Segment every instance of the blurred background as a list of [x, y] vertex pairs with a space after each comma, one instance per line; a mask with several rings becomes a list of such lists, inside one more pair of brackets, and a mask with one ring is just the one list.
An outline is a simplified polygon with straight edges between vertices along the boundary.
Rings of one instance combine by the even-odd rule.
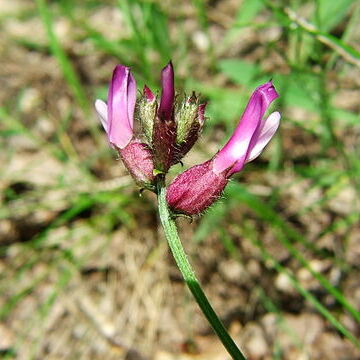
[[[184, 160], [185, 169], [209, 158], [224, 144], [236, 125], [251, 93], [259, 84], [272, 78], [281, 96], [271, 108], [282, 112], [281, 129], [261, 157], [232, 179], [221, 200], [203, 215], [190, 223], [186, 218], [178, 220], [182, 240], [210, 300], [235, 339], [250, 359], [360, 359], [360, 353], [360, 230], [360, 151], [358, 145], [360, 138], [360, 2], [352, 0], [327, 1], [206, 0], [148, 0], [71, 0], [0, 0], [0, 124], [1, 140], [0, 277], [0, 359], [198, 359], [229, 359], [186, 288], [170, 254], [158, 220], [155, 195], [145, 191], [141, 194], [108, 144], [93, 107], [95, 98], [106, 99], [108, 83], [116, 63], [131, 66], [140, 88], [145, 84], [158, 91], [161, 69], [171, 58], [174, 63], [178, 93], [197, 91], [208, 103], [206, 128], [196, 146]], [[178, 165], [173, 168], [169, 180], [183, 169]]]

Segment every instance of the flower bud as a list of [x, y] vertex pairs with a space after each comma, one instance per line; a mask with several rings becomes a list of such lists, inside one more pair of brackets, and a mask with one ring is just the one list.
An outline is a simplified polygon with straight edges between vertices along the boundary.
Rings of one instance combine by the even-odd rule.
[[194, 93], [191, 96], [184, 100], [177, 110], [175, 115], [175, 119], [177, 123], [177, 134], [176, 141], [178, 144], [182, 144], [187, 140], [188, 134], [194, 126], [199, 128], [198, 118], [198, 100]]
[[174, 100], [175, 96], [174, 83], [174, 73], [171, 61], [162, 71], [161, 76], [162, 90], [159, 107], [155, 119], [153, 130], [152, 145], [154, 156], [155, 171], [158, 172], [166, 173], [173, 163], [173, 159], [176, 139], [176, 124], [174, 116]]
[[204, 123], [205, 117], [204, 115], [205, 111], [206, 103], [199, 104], [199, 98], [193, 93], [191, 96], [184, 100], [177, 110], [175, 116], [176, 121], [177, 125], [177, 130], [176, 147], [174, 157], [174, 164], [180, 161], [187, 153], [193, 146], [197, 140], [202, 130]]
[[138, 106], [138, 114], [142, 127], [145, 136], [148, 142], [148, 144], [152, 144], [154, 122], [156, 115], [158, 105], [157, 104], [156, 97], [146, 85], [144, 87], [143, 94], [139, 101]]

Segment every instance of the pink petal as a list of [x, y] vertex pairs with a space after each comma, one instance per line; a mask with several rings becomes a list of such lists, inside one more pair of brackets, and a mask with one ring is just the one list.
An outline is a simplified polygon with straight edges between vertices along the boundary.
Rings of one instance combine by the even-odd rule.
[[136, 82], [134, 77], [131, 72], [129, 72], [128, 85], [127, 91], [128, 99], [128, 105], [127, 103], [128, 111], [128, 119], [131, 129], [133, 129], [134, 113], [136, 101], [137, 93], [136, 94], [137, 89]]
[[117, 65], [113, 73], [113, 76], [110, 84], [108, 98], [108, 122], [109, 126], [108, 131], [109, 141], [113, 144], [121, 149], [127, 146], [133, 136], [133, 118], [136, 99], [136, 84], [135, 80], [130, 72], [130, 68], [121, 65]]
[[258, 87], [253, 93], [237, 127], [232, 136], [226, 144], [215, 157], [214, 162], [214, 171], [218, 174], [228, 169], [229, 171], [229, 176], [236, 172], [240, 171], [244, 165], [253, 136], [257, 130], [266, 111], [272, 101], [276, 99], [278, 95], [271, 81]]
[[95, 103], [95, 108], [98, 114], [100, 120], [104, 129], [105, 129], [106, 133], [108, 133], [108, 128], [107, 111], [108, 113], [107, 105], [105, 102], [99, 99], [97, 99]]
[[262, 121], [262, 124], [254, 135], [254, 145], [250, 148], [246, 158], [246, 163], [251, 161], [258, 157], [265, 147], [269, 142], [276, 132], [279, 126], [281, 116], [279, 112], [272, 112], [266, 120]]

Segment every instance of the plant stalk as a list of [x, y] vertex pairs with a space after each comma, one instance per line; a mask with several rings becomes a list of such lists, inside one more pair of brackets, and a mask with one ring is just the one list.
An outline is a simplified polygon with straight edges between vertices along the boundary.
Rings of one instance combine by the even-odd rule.
[[157, 186], [158, 194], [158, 203], [160, 219], [170, 248], [177, 265], [187, 285], [194, 297], [203, 313], [228, 352], [234, 360], [246, 360], [246, 358], [239, 349], [233, 340], [230, 336], [209, 302], [198, 281], [185, 252], [178, 234], [176, 225], [166, 201], [166, 190], [164, 180], [160, 179]]

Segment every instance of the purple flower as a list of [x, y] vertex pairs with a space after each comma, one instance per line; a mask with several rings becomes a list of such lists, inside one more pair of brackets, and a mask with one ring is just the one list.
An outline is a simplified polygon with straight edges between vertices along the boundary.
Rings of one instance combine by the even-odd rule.
[[139, 185], [149, 187], [154, 179], [152, 154], [148, 145], [142, 142], [134, 136], [133, 127], [134, 113], [136, 101], [136, 82], [128, 67], [118, 64], [114, 70], [109, 89], [107, 104], [100, 100], [96, 100], [95, 106], [103, 126], [108, 136], [108, 139], [112, 147], [116, 149], [130, 173]]
[[253, 93], [237, 127], [229, 140], [226, 144], [215, 157], [214, 162], [214, 172], [219, 173], [227, 170], [229, 176], [241, 170], [246, 162], [248, 162], [256, 158], [271, 139], [278, 127], [280, 119], [280, 113], [276, 112], [272, 113], [267, 119], [263, 120], [264, 115], [271, 102], [279, 96], [274, 87], [271, 81], [258, 87]]
[[242, 169], [245, 163], [251, 161], [257, 157], [274, 135], [279, 125], [280, 117], [280, 112], [273, 112], [268, 118], [262, 119], [269, 105], [279, 96], [271, 81], [258, 87], [252, 95], [240, 121], [234, 133], [222, 149], [210, 160], [202, 164], [194, 166], [178, 176], [169, 186], [167, 192], [167, 200], [170, 207], [176, 212], [191, 215], [197, 214], [203, 211], [215, 201], [221, 194], [231, 176]]

